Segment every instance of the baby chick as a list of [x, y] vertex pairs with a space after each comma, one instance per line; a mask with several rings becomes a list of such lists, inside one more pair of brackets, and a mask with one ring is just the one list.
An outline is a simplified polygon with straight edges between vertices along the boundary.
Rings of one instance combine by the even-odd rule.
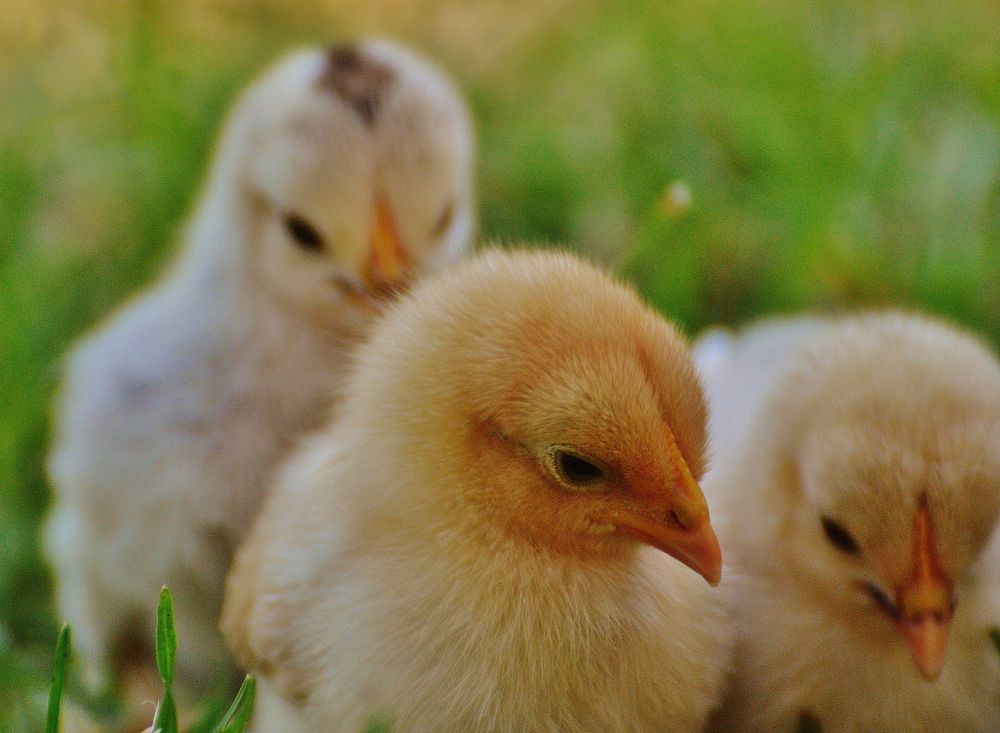
[[1000, 542], [994, 537], [1000, 503], [1000, 366], [991, 351], [973, 337], [943, 323], [920, 316], [886, 312], [838, 320], [798, 319], [764, 324], [728, 340], [715, 332], [695, 348], [713, 412], [711, 432], [715, 463], [703, 483], [718, 501], [718, 516], [735, 596], [737, 643], [734, 682], [716, 729], [720, 731], [795, 733], [803, 715], [819, 723], [825, 733], [968, 733], [1000, 730], [1000, 666], [990, 645], [986, 627], [1000, 621]]
[[424, 272], [434, 271], [461, 255], [469, 239], [473, 220], [471, 187], [472, 135], [466, 108], [452, 85], [434, 67], [386, 41], [363, 44], [297, 52], [280, 61], [241, 96], [224, 129], [206, 186], [187, 230], [179, 261], [167, 276], [89, 336], [72, 352], [55, 413], [55, 436], [49, 467], [56, 498], [46, 532], [47, 552], [56, 573], [59, 614], [69, 620], [85, 659], [106, 660], [154, 629], [155, 602], [160, 584], [168, 583], [174, 595], [181, 648], [177, 678], [199, 684], [227, 655], [217, 628], [224, 581], [233, 549], [251, 524], [274, 466], [301, 434], [322, 423], [345, 371], [350, 352], [388, 296]]
[[316, 730], [357, 732], [370, 715], [386, 716], [400, 733], [443, 731], [695, 731], [701, 728], [721, 688], [731, 640], [724, 606], [697, 573], [714, 585], [720, 578], [721, 555], [697, 479], [705, 468], [705, 405], [688, 351], [678, 332], [629, 291], [592, 267], [564, 254], [490, 252], [417, 288], [376, 327], [348, 379], [339, 417], [290, 460], [228, 576], [222, 624], [228, 641], [245, 666], [264, 679], [255, 729], [260, 733]]

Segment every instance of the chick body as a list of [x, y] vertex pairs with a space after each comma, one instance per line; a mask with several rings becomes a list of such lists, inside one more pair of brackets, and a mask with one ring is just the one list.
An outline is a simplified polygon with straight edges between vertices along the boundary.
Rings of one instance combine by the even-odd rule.
[[[371, 714], [388, 716], [397, 731], [697, 731], [718, 697], [731, 636], [723, 605], [700, 577], [670, 558], [617, 532], [605, 509], [684, 500], [662, 431], [666, 423], [696, 476], [703, 469], [704, 408], [689, 357], [677, 333], [627, 291], [594, 269], [564, 255], [492, 252], [425, 285], [394, 308], [360, 353], [339, 417], [292, 458], [242, 549], [228, 581], [223, 627], [239, 658], [265, 681], [258, 731], [357, 731]], [[551, 445], [570, 444], [603, 468], [602, 479], [583, 492], [568, 490], [546, 472], [544, 457]], [[704, 540], [708, 515], [686, 529]]]
[[[1000, 727], [1000, 668], [986, 630], [1000, 618], [1000, 546], [995, 527], [1000, 494], [1000, 369], [992, 353], [974, 338], [940, 322], [913, 315], [885, 312], [840, 319], [805, 318], [766, 322], [732, 336], [709, 334], [694, 347], [713, 414], [711, 428], [714, 462], [704, 484], [715, 499], [720, 536], [727, 553], [727, 582], [732, 587], [737, 638], [733, 679], [715, 731], [796, 732], [804, 714], [820, 724], [824, 733], [916, 733], [936, 731], [983, 733]], [[953, 587], [953, 613], [942, 608], [947, 643], [939, 673], [920, 668], [906, 640], [905, 589], [913, 582], [914, 516], [927, 514], [934, 532], [934, 559]], [[825, 536], [824, 521], [836, 520], [831, 536]]]
[[274, 466], [301, 435], [320, 424], [333, 403], [353, 345], [364, 336], [386, 290], [457, 258], [466, 248], [472, 223], [470, 179], [472, 139], [464, 104], [440, 73], [404, 50], [380, 41], [355, 46], [296, 52], [281, 60], [244, 93], [225, 126], [205, 189], [185, 233], [179, 259], [167, 275], [82, 341], [70, 355], [55, 414], [55, 435], [49, 467], [56, 498], [46, 529], [46, 548], [56, 573], [59, 613], [72, 624], [77, 645], [94, 668], [121, 655], [121, 647], [136, 643], [151, 651], [157, 591], [165, 583], [173, 590], [181, 649], [178, 679], [198, 686], [228, 658], [216, 627], [224, 580], [234, 547], [251, 524]]

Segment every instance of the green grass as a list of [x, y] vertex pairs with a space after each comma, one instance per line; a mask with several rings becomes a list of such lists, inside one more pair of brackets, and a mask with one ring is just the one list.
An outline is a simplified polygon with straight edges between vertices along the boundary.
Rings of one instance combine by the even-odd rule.
[[[459, 6], [367, 22], [419, 45], [455, 74], [471, 99], [480, 137], [481, 230], [490, 238], [566, 242], [622, 269], [653, 302], [692, 331], [712, 322], [736, 323], [775, 311], [895, 304], [926, 308], [1000, 340], [1000, 49], [1000, 6], [985, 0], [949, 5], [924, 1], [774, 3], [763, 0], [639, 0], [610, 4], [580, 0], [565, 10], [556, 2], [539, 4], [536, 25], [517, 31], [517, 12], [498, 30], [472, 16], [457, 30], [445, 22]], [[77, 33], [48, 46], [44, 40], [5, 59], [0, 114], [0, 582], [0, 729], [9, 729], [36, 700], [60, 622], [52, 612], [49, 574], [38, 553], [38, 528], [49, 498], [43, 471], [49, 406], [58, 377], [58, 358], [76, 337], [152, 278], [173, 252], [176, 232], [196, 193], [217, 128], [236, 91], [284, 47], [343, 35], [350, 12], [319, 17], [316, 4], [245, 3], [194, 21], [197, 4], [125, 0], [104, 11], [72, 12], [54, 3], [47, 11]], [[661, 194], [673, 181], [684, 181], [694, 200], [686, 213], [668, 218], [657, 212]], [[479, 62], [477, 47], [491, 47], [492, 60]]]
[[[172, 596], [165, 585], [161, 590], [157, 610], [155, 659], [159, 675], [164, 688], [163, 694], [156, 708], [152, 728], [154, 733], [179, 733], [178, 715], [173, 693], [173, 687], [177, 646], [178, 642], [175, 629]], [[244, 680], [227, 712], [216, 723], [210, 713], [190, 733], [244, 733], [252, 715], [255, 693], [255, 681], [249, 674]]]
[[[156, 709], [150, 729], [151, 733], [179, 733], [178, 717], [172, 691], [177, 643], [171, 594], [165, 586], [161, 590], [157, 610], [155, 659], [164, 690]], [[249, 674], [244, 680], [227, 712], [216, 721], [210, 714], [188, 733], [244, 733], [252, 714], [255, 692], [255, 681]], [[60, 717], [63, 695], [69, 673], [70, 643], [70, 627], [64, 624], [58, 638], [53, 663], [45, 733], [57, 733], [60, 729]]]
[[159, 675], [165, 691], [157, 707], [152, 728], [163, 733], [178, 733], [178, 721], [176, 705], [173, 695], [173, 683], [177, 644], [171, 595], [166, 587], [162, 587], [157, 610], [155, 658]]
[[220, 720], [218, 724], [212, 728], [212, 733], [242, 733], [249, 723], [252, 714], [255, 692], [255, 685], [252, 677], [246, 677], [230, 707]]
[[62, 697], [66, 679], [66, 672], [70, 651], [70, 631], [68, 626], [64, 624], [58, 638], [53, 663], [53, 671], [48, 703], [45, 733], [58, 733], [59, 729]]

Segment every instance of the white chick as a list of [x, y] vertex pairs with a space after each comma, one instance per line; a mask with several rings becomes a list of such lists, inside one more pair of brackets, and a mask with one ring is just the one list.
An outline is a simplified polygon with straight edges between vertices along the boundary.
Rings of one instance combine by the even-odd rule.
[[795, 733], [805, 718], [820, 725], [824, 733], [983, 733], [1000, 730], [1000, 663], [991, 647], [986, 628], [1000, 620], [1000, 540], [990, 544], [1000, 507], [1000, 366], [990, 349], [970, 335], [927, 317], [884, 312], [837, 320], [795, 319], [766, 323], [729, 339], [715, 332], [695, 346], [713, 414], [711, 433], [714, 465], [703, 483], [714, 498], [723, 546], [727, 552], [727, 582], [734, 586], [737, 647], [732, 687], [715, 727], [719, 732]]
[[567, 254], [492, 252], [420, 286], [392, 310], [360, 353], [338, 419], [293, 457], [243, 546], [228, 579], [222, 626], [240, 661], [264, 679], [255, 729], [260, 733], [324, 730], [356, 733], [371, 714], [388, 717], [397, 733], [444, 731], [618, 731], [667, 733], [700, 730], [721, 689], [731, 641], [724, 603], [692, 569], [714, 585], [719, 579], [721, 555], [696, 478], [704, 471], [705, 405], [689, 354], [678, 332], [622, 285]]
[[250, 526], [276, 463], [303, 433], [317, 426], [328, 412], [352, 351], [386, 298], [411, 279], [458, 258], [469, 241], [473, 220], [471, 181], [473, 139], [466, 107], [451, 84], [426, 62], [387, 42], [364, 42], [357, 45], [296, 52], [279, 61], [241, 96], [224, 129], [207, 182], [187, 230], [179, 260], [164, 278], [87, 337], [71, 354], [55, 413], [55, 434], [49, 467], [56, 499], [46, 530], [46, 548], [57, 578], [58, 613], [72, 623], [76, 643], [90, 662], [108, 661], [137, 644], [150, 651], [158, 589], [165, 582], [174, 594], [179, 637], [178, 680], [201, 685], [227, 655], [216, 625], [232, 550]]

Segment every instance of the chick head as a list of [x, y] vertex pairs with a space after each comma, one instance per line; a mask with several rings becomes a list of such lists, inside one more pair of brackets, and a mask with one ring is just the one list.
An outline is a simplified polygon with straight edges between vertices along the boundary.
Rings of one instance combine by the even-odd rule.
[[717, 584], [721, 570], [721, 555], [697, 481], [705, 469], [706, 405], [685, 341], [675, 329], [629, 290], [592, 266], [566, 254], [492, 251], [418, 288], [379, 325], [370, 344], [361, 350], [355, 385], [343, 411], [366, 415], [364, 431], [378, 430], [388, 455], [406, 456], [408, 494], [401, 498], [392, 487], [383, 502], [404, 513], [412, 524], [446, 537], [456, 530], [497, 544], [511, 543], [539, 554], [610, 560], [631, 557], [640, 542], [662, 550]]
[[934, 681], [943, 667], [952, 617], [965, 589], [975, 582], [975, 563], [995, 526], [1000, 505], [1000, 367], [988, 349], [972, 337], [939, 322], [916, 316], [891, 313], [850, 318], [804, 349], [766, 411], [771, 417], [759, 426], [761, 438], [775, 446], [768, 469], [778, 495], [772, 508], [776, 536], [769, 546], [789, 570], [792, 581], [861, 632], [893, 646], [905, 642], [919, 674]]
[[329, 312], [330, 301], [344, 301], [362, 311], [378, 310], [383, 300], [423, 271], [433, 271], [461, 254], [469, 241], [474, 219], [472, 185], [473, 135], [468, 111], [455, 88], [439, 71], [404, 49], [384, 41], [365, 42], [293, 53], [280, 61], [246, 92], [234, 112], [224, 135], [216, 173], [243, 198], [254, 227], [252, 262], [259, 283], [292, 302], [319, 312]]

